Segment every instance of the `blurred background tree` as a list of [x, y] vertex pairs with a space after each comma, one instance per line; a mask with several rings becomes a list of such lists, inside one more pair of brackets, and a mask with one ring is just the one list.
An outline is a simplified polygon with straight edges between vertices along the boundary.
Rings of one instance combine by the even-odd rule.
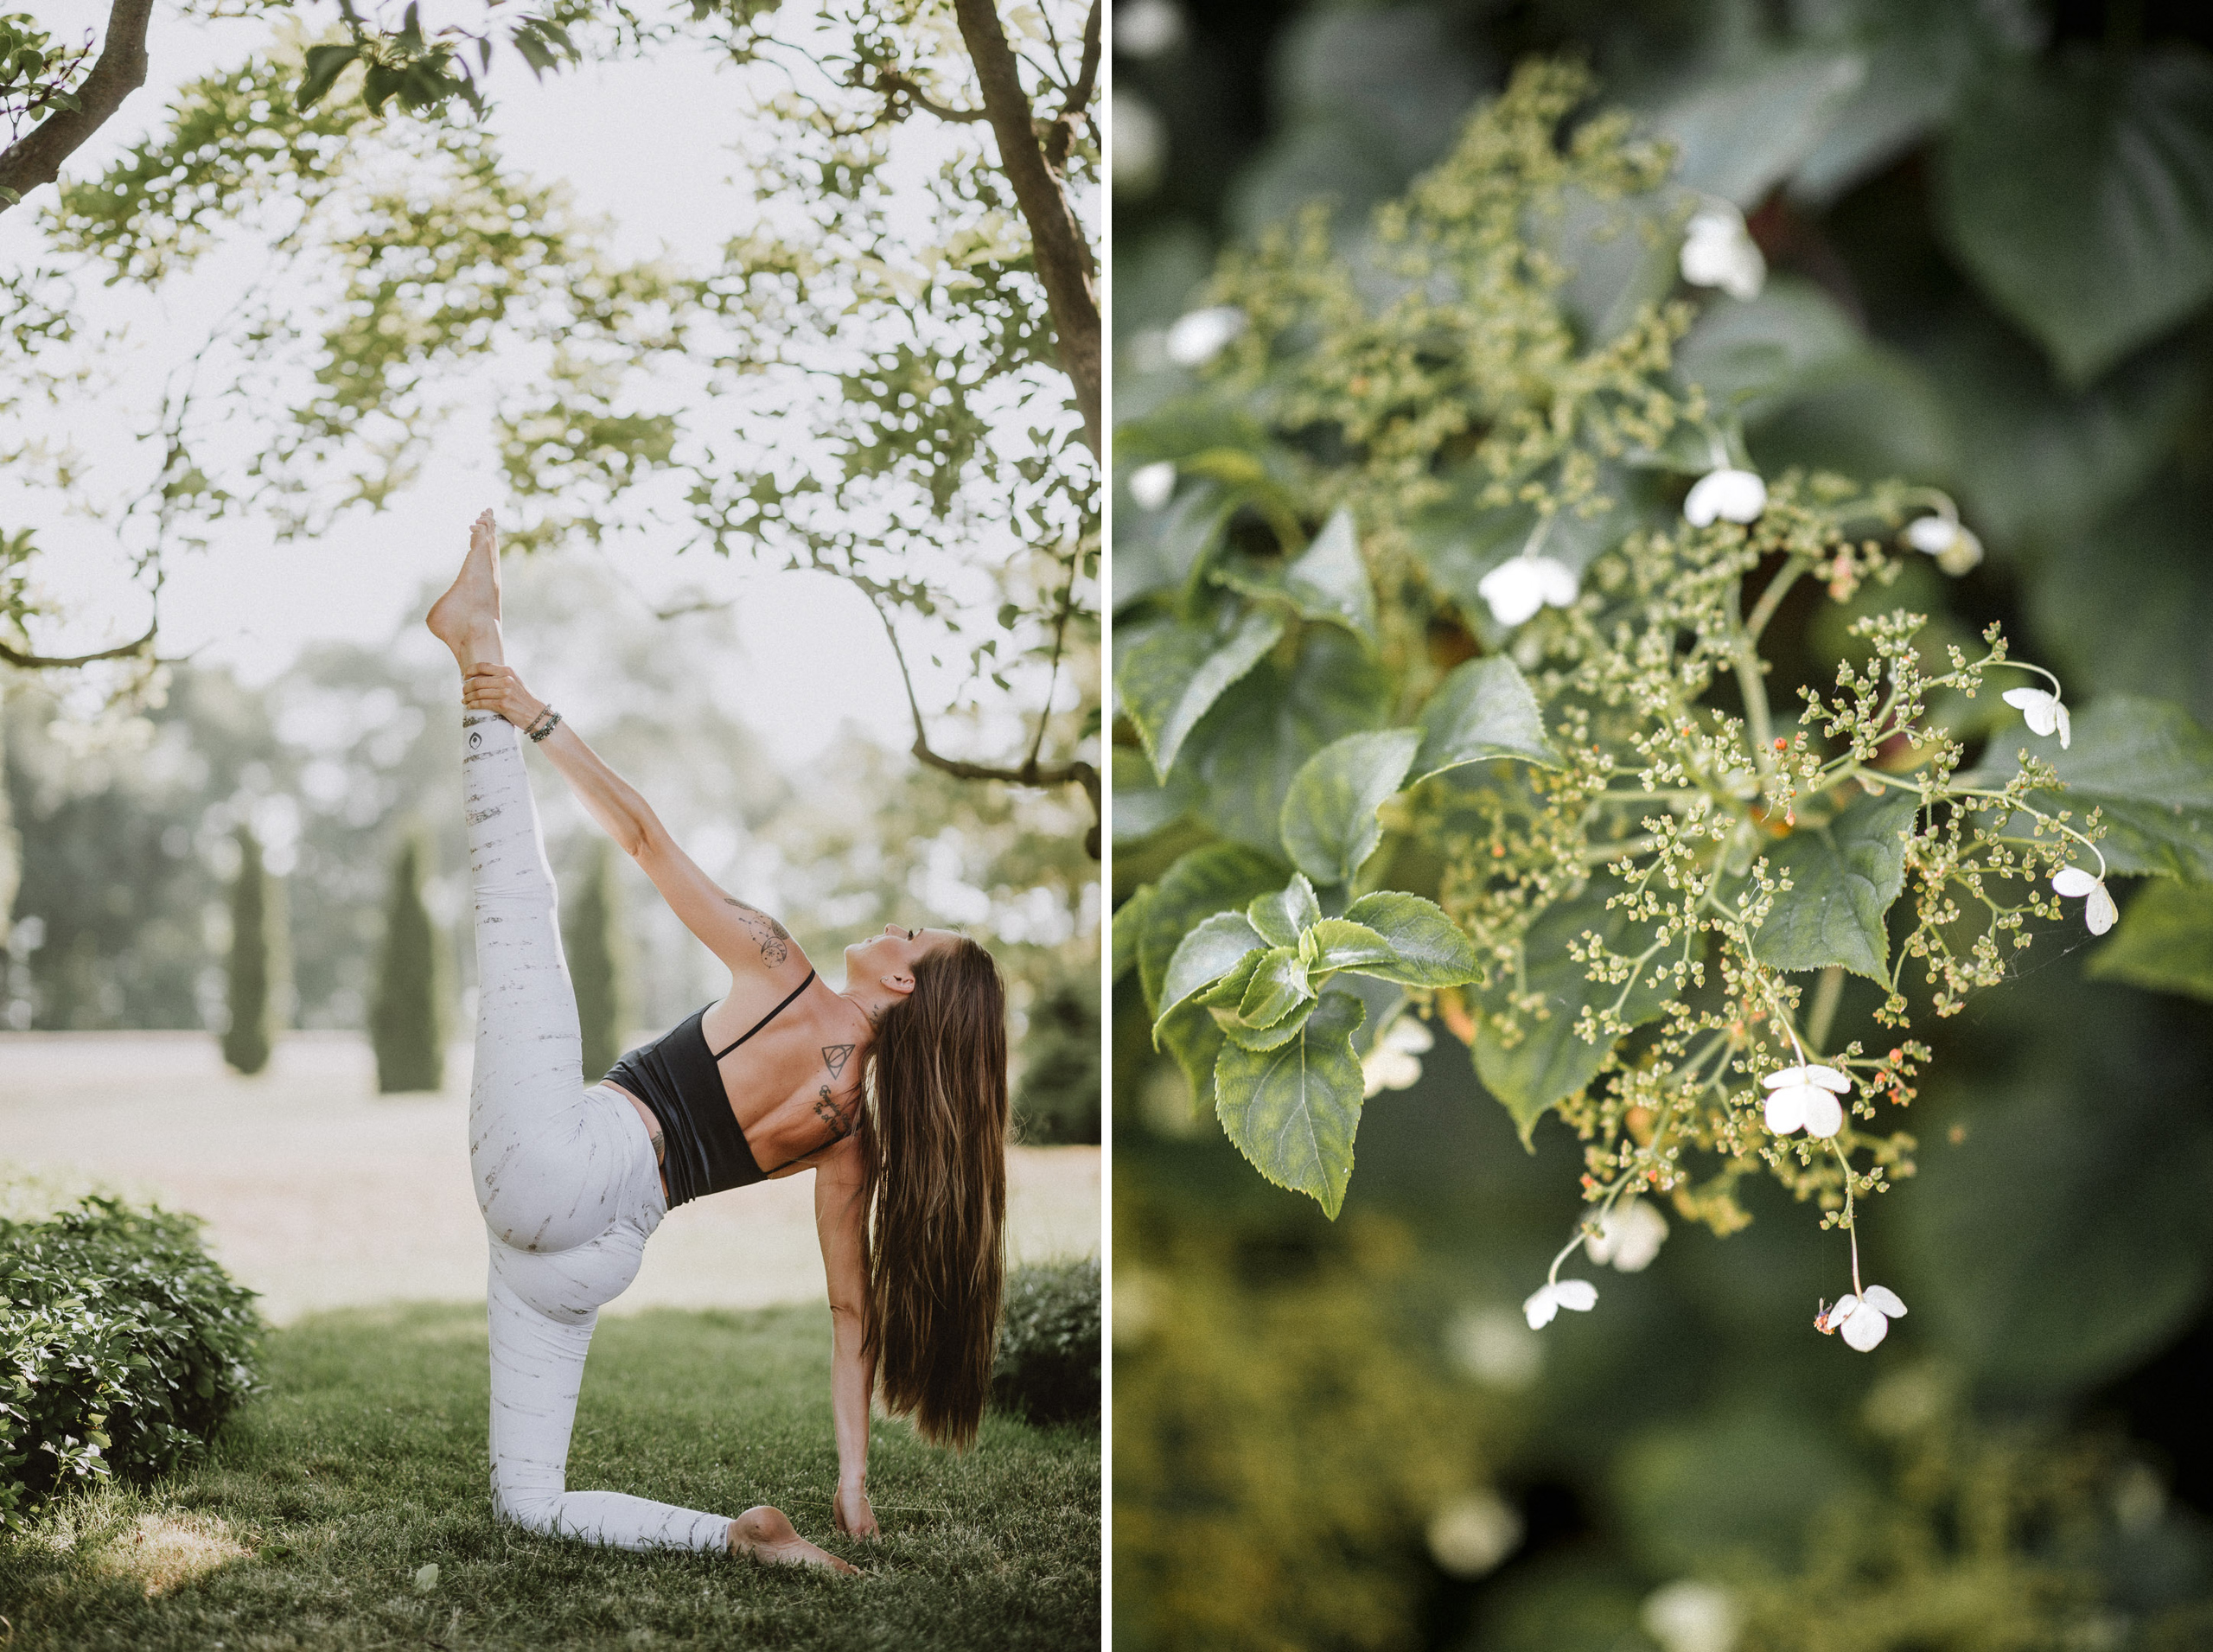
[[[1815, 1301], [1846, 1288], [1833, 1246], [1775, 1189], [1747, 1190], [1753, 1225], [1722, 1241], [1681, 1222], [1646, 1271], [1604, 1274], [1601, 1311], [1531, 1333], [1517, 1306], [1574, 1221], [1580, 1144], [1548, 1120], [1528, 1154], [1448, 1038], [1367, 1104], [1344, 1221], [1260, 1183], [1151, 1041], [1134, 971], [1115, 987], [1117, 1637], [1131, 1647], [1320, 1644], [1696, 1652], [1758, 1648], [2183, 1647], [2213, 1637], [2213, 1445], [2194, 1398], [2213, 1347], [2213, 1227], [2196, 1181], [2212, 1169], [2213, 977], [2189, 963], [2203, 893], [2147, 879], [2107, 941], [2048, 935], [2013, 979], [1923, 1029], [1937, 1056], [1914, 1118], [1920, 1175], [1888, 1196], [1868, 1249], [1914, 1310], [1865, 1361], [1812, 1333]], [[2213, 386], [2213, 32], [2202, 9], [2170, 5], [1311, 4], [1279, 8], [1127, 0], [1115, 16], [1115, 422], [1173, 420], [1191, 403], [1204, 340], [1187, 325], [1219, 251], [1326, 196], [1346, 237], [1451, 145], [1467, 114], [1532, 53], [1578, 56], [1678, 154], [1681, 181], [1744, 210], [1771, 274], [1757, 299], [1724, 300], [1700, 376], [1731, 391], [1753, 461], [1932, 483], [1955, 494], [1989, 556], [1965, 578], [1910, 577], [1866, 606], [1911, 606], [1969, 636], [1987, 619], [2066, 675], [2070, 698], [2151, 694], [2210, 723], [2207, 397]], [[1342, 1459], [1312, 1489], [1276, 1480], [1283, 1457], [1347, 1427], [1340, 1385], [1384, 1349], [1393, 1396], [1448, 1395], [1422, 1445], [1451, 1476], [1422, 1479], [1390, 1442]], [[1144, 778], [1134, 730], [1116, 728], [1116, 907], [1210, 833]], [[1126, 621], [1219, 524], [1126, 491], [1138, 462], [1118, 456], [1114, 600]], [[1849, 647], [1842, 613], [1808, 598], [1776, 622], [1793, 635], [1778, 680], [1824, 681]], [[1234, 420], [1189, 422], [1190, 474], [1244, 486]], [[1286, 1272], [1389, 1312], [1355, 1323], [1336, 1306], [1270, 1324]], [[1376, 1508], [1355, 1543], [1315, 1530], [1314, 1502]], [[1265, 1407], [1271, 1426], [1237, 1444], [1237, 1425]], [[1233, 543], [1260, 543], [1265, 528], [1231, 519]]]
[[377, 1066], [379, 1092], [384, 1094], [437, 1090], [442, 1087], [449, 1011], [440, 940], [423, 896], [427, 854], [422, 835], [411, 830], [404, 834], [392, 860], [382, 945], [378, 956], [375, 997], [370, 1009], [369, 1030]]
[[282, 974], [286, 937], [281, 889], [266, 870], [259, 844], [250, 826], [241, 823], [234, 832], [239, 861], [230, 902], [231, 938], [227, 978], [226, 1024], [221, 1040], [226, 1062], [243, 1075], [258, 1074], [268, 1064], [279, 1021], [276, 982]]
[[626, 1034], [635, 1024], [631, 965], [615, 872], [618, 855], [611, 841], [602, 838], [585, 843], [574, 893], [563, 900], [564, 947], [575, 993], [583, 1040], [583, 1071], [586, 1082], [596, 1082], [624, 1051]]

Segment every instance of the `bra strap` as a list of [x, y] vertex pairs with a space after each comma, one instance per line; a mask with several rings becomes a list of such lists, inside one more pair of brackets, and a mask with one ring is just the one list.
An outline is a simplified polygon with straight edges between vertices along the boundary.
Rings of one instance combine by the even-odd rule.
[[814, 981], [817, 973], [811, 967], [808, 974], [796, 989], [752, 1027], [749, 1031], [722, 1050], [712, 1055], [712, 1060], [718, 1062], [749, 1040], [773, 1021]]

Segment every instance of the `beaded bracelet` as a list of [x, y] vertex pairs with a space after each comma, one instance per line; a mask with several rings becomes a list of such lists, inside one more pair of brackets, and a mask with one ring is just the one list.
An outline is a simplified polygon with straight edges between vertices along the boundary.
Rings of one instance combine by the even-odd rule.
[[537, 723], [526, 730], [533, 743], [542, 742], [562, 720], [561, 715], [549, 705], [545, 708], [542, 722]]

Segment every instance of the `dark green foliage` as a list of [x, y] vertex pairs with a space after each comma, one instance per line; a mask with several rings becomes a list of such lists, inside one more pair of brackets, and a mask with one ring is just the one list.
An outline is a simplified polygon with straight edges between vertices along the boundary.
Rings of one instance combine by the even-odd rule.
[[1096, 1256], [1073, 1262], [1023, 1266], [1011, 1272], [1006, 1286], [992, 1382], [992, 1403], [996, 1408], [1040, 1425], [1099, 1420], [1101, 1400], [1101, 1272]]
[[590, 1083], [604, 1075], [622, 1052], [622, 1040], [633, 1018], [630, 954], [622, 923], [622, 907], [616, 872], [616, 852], [611, 841], [596, 836], [587, 845], [582, 887], [564, 911], [564, 944], [582, 1031], [584, 1078]]
[[88, 1197], [79, 1207], [35, 1222], [0, 1221], [0, 1293], [9, 1306], [0, 1319], [0, 1525], [20, 1528], [28, 1511], [66, 1484], [117, 1474], [139, 1481], [169, 1470], [197, 1452], [256, 1386], [257, 1340], [263, 1329], [252, 1297], [206, 1254], [195, 1217], [167, 1211], [133, 1209], [112, 1198]]
[[250, 828], [241, 824], [235, 833], [241, 858], [230, 898], [233, 934], [228, 974], [228, 1024], [221, 1043], [225, 1061], [243, 1075], [258, 1074], [268, 1063], [277, 1028], [274, 984], [281, 971], [284, 947], [281, 888], [267, 872], [259, 845]]
[[1090, 973], [1080, 973], [1057, 981], [1031, 1005], [1023, 1049], [1024, 1065], [1020, 1090], [1015, 1102], [1023, 1139], [1034, 1144], [1098, 1144], [1101, 1139], [1100, 1012], [1097, 980]]
[[438, 940], [420, 893], [427, 854], [422, 841], [411, 835], [404, 840], [395, 858], [370, 1030], [378, 1067], [379, 1093], [435, 1090], [442, 1087], [445, 1013], [444, 977]]

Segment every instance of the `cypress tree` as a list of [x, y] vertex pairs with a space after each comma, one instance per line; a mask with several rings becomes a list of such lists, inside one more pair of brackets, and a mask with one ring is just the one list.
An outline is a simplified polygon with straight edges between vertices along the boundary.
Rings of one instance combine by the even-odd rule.
[[1095, 976], [1080, 973], [1057, 981], [1032, 1005], [1024, 1045], [1024, 1076], [1016, 1104], [1025, 1140], [1038, 1144], [1068, 1143], [1098, 1144], [1101, 1139], [1100, 1012]]
[[421, 891], [428, 854], [419, 838], [411, 832], [404, 839], [394, 860], [383, 946], [379, 963], [370, 1030], [377, 1064], [379, 1093], [437, 1090], [443, 1085], [444, 1035], [444, 984], [437, 936]]
[[257, 839], [248, 826], [241, 825], [235, 830], [240, 860], [231, 897], [232, 936], [227, 991], [228, 1024], [220, 1046], [226, 1062], [242, 1075], [261, 1073], [271, 1057], [276, 1026], [274, 984], [282, 957], [280, 903]]
[[591, 841], [579, 893], [564, 913], [564, 943], [574, 990], [583, 1039], [583, 1075], [586, 1082], [596, 1082], [622, 1053], [622, 1040], [630, 1023], [629, 960], [624, 935], [614, 844], [596, 836]]

